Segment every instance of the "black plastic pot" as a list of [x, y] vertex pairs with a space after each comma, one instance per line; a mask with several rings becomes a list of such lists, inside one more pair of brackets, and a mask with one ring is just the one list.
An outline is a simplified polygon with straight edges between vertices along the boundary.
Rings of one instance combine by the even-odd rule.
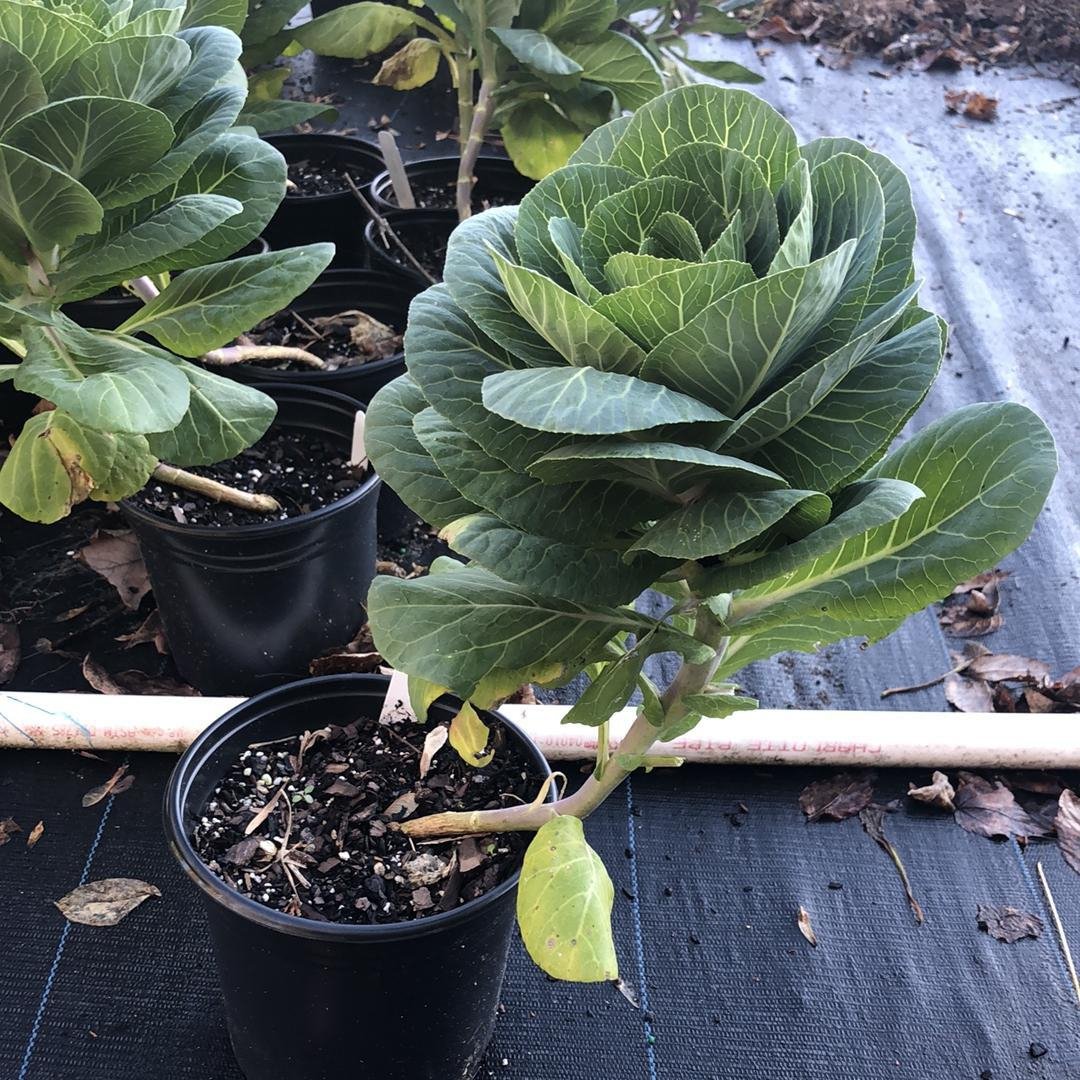
[[[336, 244], [335, 266], [351, 267], [364, 265], [365, 248], [361, 237], [369, 216], [351, 190], [319, 195], [286, 195], [264, 233], [274, 248], [329, 241]], [[345, 166], [362, 192], [369, 190], [370, 181], [384, 168], [381, 155], [373, 148], [348, 137], [319, 134], [288, 134], [267, 137], [267, 141], [277, 148], [290, 164], [305, 160], [328, 161]]]
[[[305, 318], [331, 315], [358, 308], [399, 331], [404, 331], [410, 302], [419, 290], [419, 286], [399, 275], [379, 270], [335, 269], [326, 272], [304, 293], [287, 306]], [[257, 364], [238, 364], [212, 370], [247, 383], [264, 383], [268, 385], [303, 385], [320, 387], [346, 394], [366, 405], [377, 390], [405, 371], [404, 354], [399, 352], [387, 357], [355, 366], [329, 371], [307, 368], [303, 370], [277, 370]]]
[[[103, 295], [76, 301], [63, 305], [61, 310], [69, 317], [84, 327], [113, 331], [142, 308], [143, 300], [117, 288], [116, 295]], [[250, 242], [229, 258], [236, 258], [265, 253], [270, 250], [270, 245], [261, 235]]]
[[[430, 252], [440, 247], [444, 256], [446, 243], [457, 222], [455, 211], [399, 210], [383, 215], [394, 232], [411, 252], [418, 257], [423, 252]], [[406, 261], [399, 248], [391, 239], [384, 240], [380, 237], [377, 223], [370, 220], [363, 233], [372, 268], [387, 270], [406, 277], [424, 289], [432, 283]], [[440, 257], [435, 277], [441, 279], [443, 261]]]
[[[120, 505], [138, 537], [173, 658], [182, 676], [206, 694], [251, 694], [307, 673], [309, 660], [330, 647], [349, 641], [364, 619], [363, 604], [376, 567], [376, 509], [381, 481], [373, 473], [354, 491], [334, 503], [293, 519], [229, 528], [198, 527], [169, 522], [127, 500]], [[260, 384], [279, 404], [277, 427], [312, 430], [350, 445], [357, 403], [344, 395], [313, 387]]]
[[[494, 203], [501, 205], [513, 205], [519, 203], [536, 182], [520, 174], [509, 159], [496, 157], [481, 157], [477, 162], [474, 172], [476, 180], [473, 190], [473, 209], [477, 212]], [[426, 209], [454, 209], [458, 161], [457, 157], [443, 157], [414, 161], [404, 167], [411, 184], [420, 187], [437, 187], [446, 189], [446, 202], [444, 207], [430, 207]], [[399, 210], [389, 173], [383, 170], [371, 183], [372, 202], [381, 213]]]
[[[324, 724], [346, 724], [360, 715], [377, 715], [389, 682], [383, 675], [342, 675], [302, 681], [249, 699], [220, 718], [197, 738], [175, 768], [165, 793], [165, 828], [172, 851], [203, 894], [234, 1053], [247, 1080], [466, 1080], [475, 1073], [492, 1032], [513, 926], [518, 873], [480, 898], [454, 910], [411, 922], [371, 926], [324, 923], [273, 911], [231, 890], [202, 863], [188, 838], [210, 794], [228, 767], [249, 744], [276, 739]], [[513, 724], [502, 720], [543, 776], [550, 771], [541, 753]], [[434, 721], [451, 719], [457, 708], [445, 699], [432, 707]]]

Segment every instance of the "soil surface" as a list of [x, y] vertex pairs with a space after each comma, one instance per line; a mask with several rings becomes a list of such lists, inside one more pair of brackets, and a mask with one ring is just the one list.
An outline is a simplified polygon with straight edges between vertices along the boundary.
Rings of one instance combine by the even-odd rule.
[[278, 514], [262, 514], [210, 499], [200, 494], [153, 481], [132, 498], [137, 505], [168, 520], [191, 525], [222, 527], [259, 524], [296, 517], [334, 503], [357, 488], [362, 479], [348, 463], [348, 446], [309, 431], [287, 429], [274, 429], [257, 443], [232, 459], [210, 466], [193, 466], [188, 471], [213, 479], [243, 491], [271, 495], [282, 504]]
[[[405, 244], [422, 267], [438, 281], [442, 280], [449, 233], [445, 235], [437, 231], [428, 232], [422, 244], [418, 235], [412, 230], [396, 230], [401, 241]], [[381, 244], [393, 261], [412, 273], [416, 273], [415, 268], [402, 252], [399, 246], [391, 240], [381, 241], [376, 232], [376, 242]]]
[[[407, 818], [443, 811], [494, 808], [532, 799], [540, 789], [540, 777], [499, 724], [492, 728], [493, 762], [481, 770], [465, 764], [447, 742], [436, 754], [427, 776], [421, 780], [418, 767], [428, 727], [408, 720], [381, 726], [376, 718], [361, 718], [347, 725], [244, 750], [210, 797], [191, 836], [197, 851], [214, 873], [242, 894], [270, 908], [322, 921], [366, 924], [408, 921], [454, 908], [491, 890], [518, 869], [529, 834], [480, 837], [417, 847], [394, 826]], [[246, 830], [271, 801], [274, 808], [247, 836]]]
[[[402, 346], [401, 327], [386, 325], [361, 310], [351, 310], [328, 316], [303, 316], [290, 309], [278, 313], [259, 324], [247, 336], [255, 343], [261, 345], [276, 345], [300, 348], [322, 359], [327, 371], [356, 366], [400, 353]], [[272, 363], [257, 361], [257, 368], [309, 372], [314, 370], [311, 366], [291, 360]]]
[[[422, 183], [411, 179], [410, 184], [418, 209], [456, 209], [456, 184]], [[472, 205], [473, 212], [478, 213], [490, 208], [517, 204], [521, 199], [510, 193], [487, 193], [474, 186]], [[397, 208], [397, 201], [392, 187], [388, 187], [383, 195], [389, 203]]]
[[290, 186], [287, 193], [289, 197], [308, 197], [320, 195], [334, 194], [350, 190], [346, 175], [349, 169], [330, 160], [311, 158], [288, 163], [288, 176]]

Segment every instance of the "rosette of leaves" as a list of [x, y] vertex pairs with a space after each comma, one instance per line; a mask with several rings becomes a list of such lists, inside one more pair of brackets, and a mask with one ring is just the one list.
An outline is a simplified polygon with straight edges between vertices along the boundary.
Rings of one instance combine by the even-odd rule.
[[[276, 149], [233, 126], [246, 100], [238, 36], [221, 26], [190, 25], [195, 13], [170, 0], [72, 1], [55, 7], [0, 0], [0, 63], [9, 78], [0, 93], [0, 339], [18, 361], [0, 366], [0, 377], [56, 406], [29, 419], [0, 469], [0, 502], [31, 521], [55, 521], [83, 499], [114, 500], [131, 494], [166, 460], [174, 466], [209, 464], [232, 456], [261, 437], [275, 415], [274, 403], [262, 394], [211, 373], [191, 361], [224, 345], [300, 293], [330, 261], [332, 245], [320, 245], [225, 261], [259, 234], [284, 195], [286, 167]], [[83, 328], [61, 313], [61, 304], [99, 294], [130, 281], [148, 303], [115, 333]]]
[[[445, 280], [413, 300], [405, 342], [408, 372], [377, 394], [367, 416], [368, 449], [379, 473], [467, 562], [448, 559], [418, 580], [377, 579], [368, 598], [374, 639], [384, 658], [411, 675], [418, 708], [446, 688], [477, 705], [490, 704], [524, 681], [553, 685], [587, 670], [592, 680], [566, 720], [598, 727], [597, 769], [578, 791], [551, 804], [423, 818], [404, 826], [417, 837], [539, 828], [524, 863], [518, 918], [530, 954], [553, 977], [597, 981], [617, 974], [609, 923], [612, 887], [576, 820], [588, 814], [652, 749], [700, 722], [754, 706], [729, 681], [744, 665], [786, 650], [808, 651], [855, 634], [876, 642], [970, 574], [993, 565], [1027, 536], [1052, 482], [1057, 462], [1051, 435], [1036, 414], [1009, 401], [971, 405], [930, 424], [895, 449], [889, 447], [929, 391], [943, 355], [945, 324], [917, 304], [912, 258], [916, 224], [908, 181], [889, 160], [848, 139], [819, 139], [801, 147], [785, 119], [747, 91], [699, 85], [674, 90], [592, 134], [568, 165], [540, 182], [518, 207], [489, 210], [459, 225], [449, 243]], [[662, 694], [641, 672], [646, 656], [661, 649], [683, 653], [683, 666]], [[608, 720], [638, 689], [644, 701], [616, 751], [608, 752]], [[649, 584], [672, 598], [666, 617], [653, 621], [631, 606]], [[469, 720], [458, 748], [480, 763], [486, 738]]]

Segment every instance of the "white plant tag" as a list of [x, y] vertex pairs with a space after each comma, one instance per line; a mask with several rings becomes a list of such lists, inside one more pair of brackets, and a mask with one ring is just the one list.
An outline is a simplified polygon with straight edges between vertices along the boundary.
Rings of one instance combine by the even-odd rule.
[[357, 410], [355, 415], [349, 463], [352, 465], [362, 469], [367, 467], [368, 461], [365, 445], [365, 414], [363, 410]]
[[391, 675], [388, 689], [381, 710], [379, 720], [379, 724], [394, 724], [409, 720], [416, 722], [416, 717], [411, 705], [408, 693], [408, 676], [403, 672], [394, 670]]

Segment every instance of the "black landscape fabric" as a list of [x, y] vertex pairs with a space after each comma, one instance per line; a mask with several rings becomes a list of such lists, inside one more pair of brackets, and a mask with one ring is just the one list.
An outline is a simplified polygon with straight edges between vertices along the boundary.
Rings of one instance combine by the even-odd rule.
[[[926, 919], [918, 926], [892, 861], [855, 820], [807, 823], [797, 795], [814, 775], [804, 770], [688, 768], [636, 777], [589, 821], [588, 834], [616, 882], [615, 931], [623, 977], [638, 1009], [611, 986], [575, 987], [544, 979], [515, 946], [483, 1080], [1028, 1080], [1080, 1080], [1080, 1014], [1034, 870], [1041, 858], [1074, 947], [1080, 947], [1080, 882], [1052, 844], [997, 843], [963, 832], [947, 814], [905, 804], [885, 822]], [[816, 65], [810, 49], [772, 44], [761, 92], [788, 115], [804, 140], [823, 134], [853, 134], [895, 159], [912, 177], [919, 217], [923, 304], [946, 315], [952, 327], [951, 349], [919, 424], [967, 402], [1012, 397], [1044, 415], [1063, 450], [1062, 472], [1033, 538], [1004, 564], [1014, 574], [1003, 590], [1004, 627], [985, 641], [992, 649], [1045, 659], [1057, 675], [1080, 662], [1078, 399], [1080, 262], [1080, 115], [1073, 88], [1018, 67], [976, 73], [888, 73], [862, 59], [839, 71]], [[158, 816], [163, 785], [174, 758], [131, 754], [133, 788], [90, 809], [79, 805], [82, 794], [109, 774], [106, 765], [65, 753], [8, 752], [0, 757], [0, 820], [11, 814], [22, 828], [0, 852], [0, 1079], [13, 1080], [239, 1080], [228, 1046], [198, 899], [165, 849]], [[819, 656], [779, 658], [749, 670], [744, 685], [770, 707], [879, 708], [884, 687], [921, 682], [945, 670], [950, 645], [930, 611], [869, 651], [847, 642]], [[318, 62], [310, 88], [353, 97], [337, 124], [370, 137], [369, 120], [388, 115], [409, 158], [453, 150], [434, 133], [453, 124], [453, 102], [363, 89], [349, 64]], [[51, 903], [80, 882], [114, 876], [142, 878], [162, 890], [111, 930], [67, 925]], [[1006, 945], [978, 928], [978, 905], [1008, 906], [1037, 915], [1046, 926], [1040, 937]], [[998, 120], [986, 124], [944, 114], [944, 90], [975, 88], [1000, 99]], [[924, 770], [880, 773], [876, 798], [885, 803], [930, 778]], [[940, 686], [888, 702], [899, 708], [944, 709]], [[35, 663], [19, 673], [12, 689], [53, 689]], [[761, 66], [749, 46], [723, 41], [716, 54]], [[38, 819], [47, 829], [32, 851], [24, 840]], [[960, 731], [972, 721], [954, 713], [941, 719]]]

